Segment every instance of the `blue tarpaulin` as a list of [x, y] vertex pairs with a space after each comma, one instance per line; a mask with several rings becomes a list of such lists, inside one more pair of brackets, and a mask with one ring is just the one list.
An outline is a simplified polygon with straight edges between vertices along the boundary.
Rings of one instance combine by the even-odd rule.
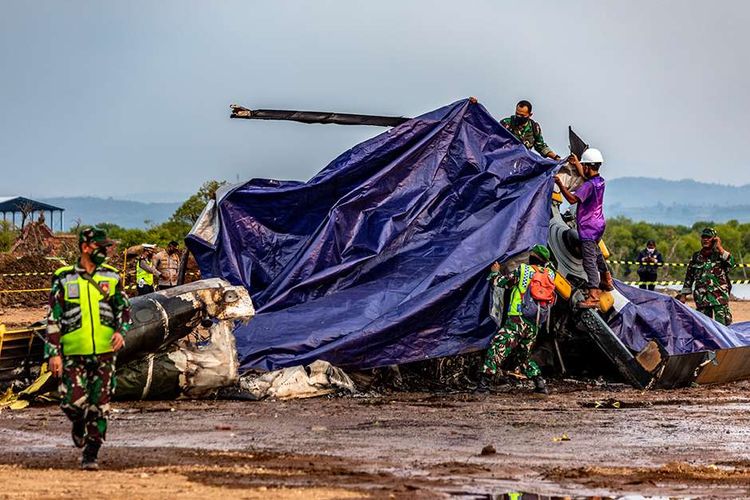
[[[308, 182], [254, 179], [225, 193], [214, 207], [212, 231], [194, 231], [186, 240], [205, 277], [221, 277], [250, 290], [257, 314], [250, 323], [235, 330], [238, 351], [243, 368], [279, 369], [323, 359], [339, 367], [361, 369], [460, 354], [486, 347], [495, 327], [489, 317], [487, 271], [493, 260], [503, 261], [547, 240], [555, 162], [528, 151], [480, 105], [464, 100], [408, 121], [343, 153]], [[750, 323], [727, 329], [669, 297], [618, 283], [617, 313], [608, 320], [612, 330], [629, 348], [639, 352], [649, 340], [657, 340], [670, 355], [750, 345]]]
[[729, 327], [722, 325], [671, 297], [661, 293], [641, 289], [616, 282], [616, 289], [626, 300], [615, 304], [617, 312], [608, 323], [617, 336], [632, 350], [641, 351], [650, 340], [655, 340], [671, 355], [729, 348], [750, 346], [750, 322], [736, 324]]
[[306, 183], [254, 179], [228, 192], [217, 204], [218, 231], [211, 242], [193, 233], [187, 240], [204, 277], [222, 277], [249, 289], [258, 313], [251, 322], [235, 331], [239, 356], [244, 368], [278, 369], [322, 359], [344, 368], [368, 368], [463, 353], [486, 347], [494, 329], [488, 314], [487, 268], [495, 260], [502, 261], [547, 240], [555, 162], [528, 151], [480, 105], [463, 100], [408, 121], [346, 151]]

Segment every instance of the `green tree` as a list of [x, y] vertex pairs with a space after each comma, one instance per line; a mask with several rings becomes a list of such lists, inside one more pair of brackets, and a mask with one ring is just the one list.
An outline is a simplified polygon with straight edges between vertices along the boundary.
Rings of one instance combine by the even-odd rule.
[[0, 223], [0, 252], [4, 252], [9, 251], [16, 239], [18, 235], [18, 231], [13, 229], [12, 224], [6, 220], [2, 220]]
[[186, 224], [191, 227], [198, 219], [209, 200], [214, 199], [217, 190], [227, 182], [212, 180], [206, 182], [199, 188], [198, 192], [186, 200], [175, 212], [170, 219], [171, 222]]

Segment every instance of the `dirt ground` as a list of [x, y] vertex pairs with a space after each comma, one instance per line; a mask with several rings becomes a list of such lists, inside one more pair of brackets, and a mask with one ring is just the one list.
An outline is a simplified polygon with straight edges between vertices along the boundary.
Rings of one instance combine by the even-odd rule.
[[37, 321], [43, 320], [46, 316], [46, 307], [7, 307], [0, 310], [0, 324], [4, 324], [8, 329], [13, 328], [19, 328], [27, 326]]
[[[108, 438], [100, 456], [101, 472], [87, 473], [78, 470], [79, 453], [70, 443], [68, 422], [55, 405], [0, 411], [0, 497], [23, 498], [73, 497], [78, 498], [211, 498], [230, 495], [234, 498], [487, 498], [514, 490], [549, 495], [645, 495], [740, 498], [750, 496], [750, 382], [666, 391], [638, 391], [624, 385], [552, 379], [550, 397], [536, 396], [527, 389], [485, 396], [468, 393], [438, 394], [415, 393], [367, 394], [354, 397], [262, 402], [202, 401], [115, 403]], [[45, 315], [43, 308], [21, 311], [6, 309], [1, 321], [18, 325]], [[750, 302], [732, 303], [736, 321], [750, 321]]]
[[[514, 490], [551, 495], [616, 495], [633, 494], [741, 498], [750, 495], [750, 383], [739, 383], [722, 387], [642, 392], [620, 386], [589, 386], [553, 380], [553, 394], [545, 398], [521, 389], [513, 394], [476, 395], [466, 393], [441, 395], [408, 393], [359, 397], [260, 402], [192, 401], [115, 404], [107, 442], [101, 454], [102, 472], [92, 473], [77, 471], [79, 455], [69, 442], [69, 425], [55, 405], [0, 413], [0, 473], [4, 479], [0, 496], [39, 498], [63, 496], [82, 498], [161, 498], [178, 495], [187, 498], [230, 496], [242, 498], [485, 498]], [[497, 452], [483, 455], [481, 450], [490, 444]], [[609, 408], [595, 409], [596, 401], [606, 401]]]

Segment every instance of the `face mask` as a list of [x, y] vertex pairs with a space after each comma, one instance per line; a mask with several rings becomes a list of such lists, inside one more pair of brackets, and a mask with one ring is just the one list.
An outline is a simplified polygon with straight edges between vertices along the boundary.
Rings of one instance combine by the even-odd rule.
[[647, 248], [647, 250], [649, 254], [653, 254], [655, 250], [656, 249]]
[[106, 248], [100, 248], [95, 249], [90, 256], [92, 261], [97, 265], [104, 263], [107, 258], [107, 253]]
[[514, 115], [513, 120], [515, 124], [520, 125], [524, 125], [528, 122], [529, 118], [530, 117], [522, 117], [518, 115]]

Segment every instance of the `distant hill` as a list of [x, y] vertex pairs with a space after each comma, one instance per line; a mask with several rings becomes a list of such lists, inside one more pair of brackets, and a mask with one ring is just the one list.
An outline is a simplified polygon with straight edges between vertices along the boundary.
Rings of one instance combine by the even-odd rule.
[[750, 185], [736, 186], [698, 182], [691, 180], [674, 181], [656, 178], [636, 177], [624, 177], [607, 181], [606, 201], [610, 206], [619, 205], [625, 207], [654, 206], [659, 203], [666, 205], [717, 206], [738, 206], [750, 204]]
[[691, 225], [697, 221], [725, 222], [732, 219], [742, 222], [750, 222], [750, 185], [734, 186], [698, 182], [691, 180], [672, 181], [663, 179], [639, 177], [625, 177], [608, 180], [605, 198], [605, 213], [607, 217], [625, 216], [636, 221], [643, 221], [657, 223]]
[[605, 207], [605, 214], [608, 218], [623, 216], [635, 221], [643, 221], [653, 223], [690, 226], [697, 222], [708, 222], [721, 223], [731, 220], [736, 220], [740, 222], [750, 222], [750, 205], [743, 205], [723, 207], [719, 206], [671, 205], [656, 205], [648, 207]]
[[159, 224], [167, 220], [181, 204], [181, 202], [155, 203], [147, 203], [109, 198], [105, 199], [92, 197], [64, 197], [60, 198], [44, 198], [39, 200], [65, 209], [65, 230], [73, 225], [77, 218], [84, 224], [95, 224], [103, 222], [113, 223], [126, 228], [143, 228], [151, 224]]

